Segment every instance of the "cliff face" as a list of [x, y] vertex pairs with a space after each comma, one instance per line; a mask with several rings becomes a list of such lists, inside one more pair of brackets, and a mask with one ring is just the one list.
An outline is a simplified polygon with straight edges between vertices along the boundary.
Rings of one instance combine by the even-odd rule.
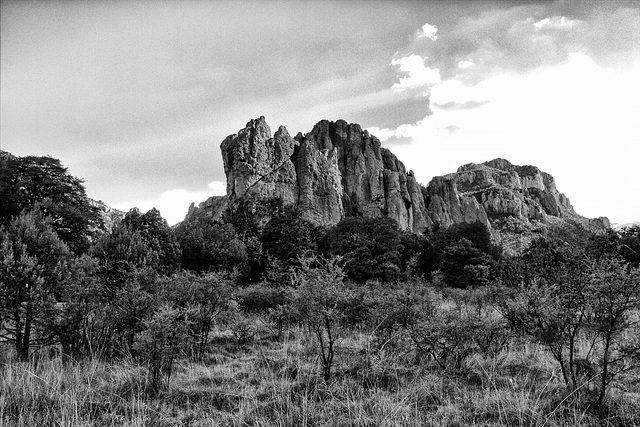
[[297, 205], [304, 218], [317, 224], [328, 226], [336, 224], [346, 216], [389, 216], [396, 219], [401, 228], [419, 232], [433, 225], [426, 213], [421, 187], [416, 182], [412, 172], [407, 173], [403, 164], [387, 149], [381, 148], [380, 141], [356, 124], [349, 124], [341, 120], [335, 122], [321, 121], [306, 135], [299, 134], [293, 139], [282, 125], [273, 136], [263, 117], [248, 122], [246, 127], [223, 141], [221, 147], [227, 182], [227, 192], [230, 204], [242, 198], [281, 199], [284, 203]]
[[396, 220], [401, 229], [421, 233], [438, 225], [446, 227], [456, 223], [480, 221], [488, 225], [497, 241], [506, 240], [512, 230], [531, 229], [554, 222], [570, 221], [592, 228], [608, 228], [608, 219], [588, 220], [576, 214], [567, 197], [557, 190], [553, 177], [533, 166], [516, 166], [501, 158], [480, 164], [468, 164], [460, 167], [455, 173], [434, 178], [425, 188], [417, 183], [413, 174], [388, 150], [381, 147], [380, 141], [358, 125], [339, 120], [335, 122], [322, 120], [306, 135], [299, 134], [293, 139], [282, 125], [273, 135], [263, 116], [251, 121], [236, 134], [229, 136], [220, 144], [227, 181], [227, 196], [209, 199], [198, 207], [192, 206], [188, 215], [200, 212], [220, 219], [225, 210], [239, 200], [263, 200], [277, 198], [288, 204], [296, 205], [304, 218], [319, 225], [332, 226], [346, 216], [390, 217]]
[[553, 177], [533, 166], [516, 166], [503, 159], [497, 159], [481, 164], [468, 164], [460, 167], [456, 173], [434, 178], [427, 187], [425, 192], [429, 211], [436, 217], [438, 222], [446, 226], [459, 222], [479, 220], [488, 224], [496, 220], [512, 217], [522, 220], [547, 222], [549, 216], [561, 218], [573, 218], [577, 216], [567, 197], [557, 191]]

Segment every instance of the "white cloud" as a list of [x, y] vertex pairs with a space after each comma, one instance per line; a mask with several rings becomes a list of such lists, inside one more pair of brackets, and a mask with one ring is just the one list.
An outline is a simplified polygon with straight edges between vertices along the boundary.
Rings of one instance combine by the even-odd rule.
[[[393, 151], [410, 169], [414, 169], [419, 180], [426, 184], [432, 176], [453, 172], [461, 163], [485, 161], [502, 156], [516, 164], [533, 164], [555, 176], [559, 190], [569, 196], [577, 212], [588, 217], [607, 216], [614, 222], [636, 221], [640, 212], [640, 201], [628, 194], [640, 194], [640, 173], [637, 168], [639, 132], [635, 116], [640, 109], [640, 83], [635, 76], [640, 75], [640, 62], [628, 70], [617, 70], [601, 67], [584, 52], [571, 52], [563, 63], [538, 68], [526, 74], [504, 74], [470, 85], [463, 83], [461, 75], [432, 86], [430, 98], [432, 115], [413, 125], [404, 125], [396, 129], [381, 129], [382, 135], [387, 138], [402, 136], [414, 140], [412, 144], [393, 147]], [[474, 109], [443, 109], [436, 106], [450, 102], [462, 103], [475, 101], [486, 101]], [[456, 132], [446, 132], [449, 126], [455, 126]]]
[[476, 64], [472, 61], [468, 60], [463, 60], [465, 61], [459, 61], [458, 63], [458, 67], [462, 69], [466, 69], [474, 66]]
[[421, 29], [421, 30], [418, 35], [418, 38], [428, 38], [433, 41], [435, 41], [439, 38], [436, 35], [437, 31], [438, 31], [437, 27], [432, 25], [428, 23], [426, 23]]
[[150, 199], [143, 199], [120, 203], [114, 206], [115, 208], [126, 212], [132, 208], [136, 207], [145, 212], [153, 208], [157, 208], [170, 225], [174, 225], [183, 220], [191, 203], [194, 202], [198, 204], [213, 196], [220, 196], [226, 194], [226, 188], [225, 184], [219, 181], [214, 181], [208, 184], [209, 191], [189, 191], [182, 189], [169, 190], [162, 193], [158, 198]]
[[548, 28], [561, 29], [570, 29], [585, 22], [578, 20], [567, 19], [567, 18], [563, 16], [554, 16], [556, 17], [546, 18], [541, 20], [533, 24], [536, 30], [540, 30]]
[[400, 71], [406, 72], [408, 75], [399, 79], [399, 82], [394, 84], [391, 88], [401, 91], [412, 88], [419, 88], [435, 84], [441, 81], [440, 72], [438, 68], [430, 68], [426, 66], [424, 61], [427, 59], [415, 54], [410, 55], [399, 59], [393, 59], [390, 65], [394, 65], [399, 67]]

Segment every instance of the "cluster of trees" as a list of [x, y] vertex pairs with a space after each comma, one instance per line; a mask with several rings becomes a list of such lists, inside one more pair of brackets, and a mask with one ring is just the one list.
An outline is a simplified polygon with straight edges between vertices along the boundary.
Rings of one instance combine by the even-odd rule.
[[348, 218], [328, 230], [306, 222], [295, 209], [275, 201], [245, 202], [229, 211], [228, 223], [220, 223], [205, 215], [193, 215], [172, 229], [155, 209], [143, 214], [134, 208], [109, 230], [104, 230], [100, 215], [85, 194], [81, 181], [70, 176], [56, 159], [36, 157], [2, 157], [0, 171], [0, 297], [0, 334], [25, 361], [33, 350], [55, 343], [68, 357], [133, 357], [147, 364], [152, 391], [159, 392], [168, 382], [176, 356], [202, 358], [210, 345], [210, 334], [217, 325], [231, 331], [240, 344], [252, 340], [260, 323], [273, 341], [282, 339], [294, 325], [305, 328], [326, 380], [331, 379], [342, 336], [355, 328], [374, 335], [373, 346], [364, 353], [366, 374], [382, 369], [381, 358], [410, 353], [416, 363], [427, 363], [456, 373], [464, 368], [466, 358], [475, 353], [496, 354], [515, 339], [526, 338], [546, 346], [556, 361], [569, 389], [594, 388], [601, 403], [610, 384], [627, 372], [638, 368], [640, 355], [639, 321], [640, 299], [640, 227], [597, 235], [560, 232], [534, 241], [522, 255], [505, 258], [482, 223], [458, 224], [423, 237], [404, 232], [390, 218]]

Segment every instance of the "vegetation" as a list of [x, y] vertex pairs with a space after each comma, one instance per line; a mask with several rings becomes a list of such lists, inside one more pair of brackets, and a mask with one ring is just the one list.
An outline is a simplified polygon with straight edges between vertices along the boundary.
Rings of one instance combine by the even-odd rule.
[[561, 230], [533, 242], [523, 254], [504, 257], [482, 224], [461, 224], [420, 237], [403, 233], [390, 219], [349, 218], [327, 231], [305, 222], [296, 211], [272, 201], [254, 206], [225, 225], [206, 218], [193, 218], [172, 230], [155, 209], [143, 214], [134, 208], [109, 231], [90, 226], [91, 220], [60, 229], [62, 208], [50, 208], [68, 202], [56, 187], [74, 183], [76, 203], [90, 205], [79, 182], [53, 159], [22, 167], [22, 182], [50, 181], [49, 195], [25, 200], [18, 184], [2, 182], [2, 191], [22, 205], [5, 210], [0, 235], [0, 379], [0, 425], [10, 426], [337, 425], [476, 426], [640, 425], [640, 274], [637, 261], [640, 239], [637, 227], [618, 233], [574, 235]]

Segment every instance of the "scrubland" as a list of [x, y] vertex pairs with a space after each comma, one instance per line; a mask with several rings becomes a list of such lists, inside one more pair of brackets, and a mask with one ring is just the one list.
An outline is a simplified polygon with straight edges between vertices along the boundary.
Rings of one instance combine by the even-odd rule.
[[[410, 328], [397, 328], [386, 334], [379, 329], [355, 325], [341, 330], [336, 345], [331, 378], [325, 381], [316, 339], [303, 322], [291, 322], [277, 341], [263, 316], [248, 315], [243, 325], [250, 333], [239, 340], [237, 325], [214, 327], [205, 353], [197, 358], [178, 355], [168, 382], [157, 392], [150, 387], [148, 366], [133, 359], [106, 361], [97, 357], [75, 360], [56, 353], [54, 348], [42, 348], [28, 361], [19, 361], [12, 350], [4, 348], [2, 353], [0, 403], [0, 425], [7, 426], [550, 426], [640, 426], [640, 376], [621, 374], [609, 388], [604, 403], [596, 405], [594, 383], [585, 377], [577, 388], [566, 387], [556, 361], [545, 347], [512, 333], [505, 334], [495, 347], [462, 351], [459, 367], [449, 361], [442, 365], [429, 353], [418, 349]], [[439, 300], [439, 313], [468, 309], [460, 304], [463, 291]], [[499, 313], [488, 307], [480, 307], [482, 316], [500, 317]], [[459, 334], [473, 334], [478, 331], [461, 328]], [[586, 351], [587, 341], [579, 344], [579, 352]]]

